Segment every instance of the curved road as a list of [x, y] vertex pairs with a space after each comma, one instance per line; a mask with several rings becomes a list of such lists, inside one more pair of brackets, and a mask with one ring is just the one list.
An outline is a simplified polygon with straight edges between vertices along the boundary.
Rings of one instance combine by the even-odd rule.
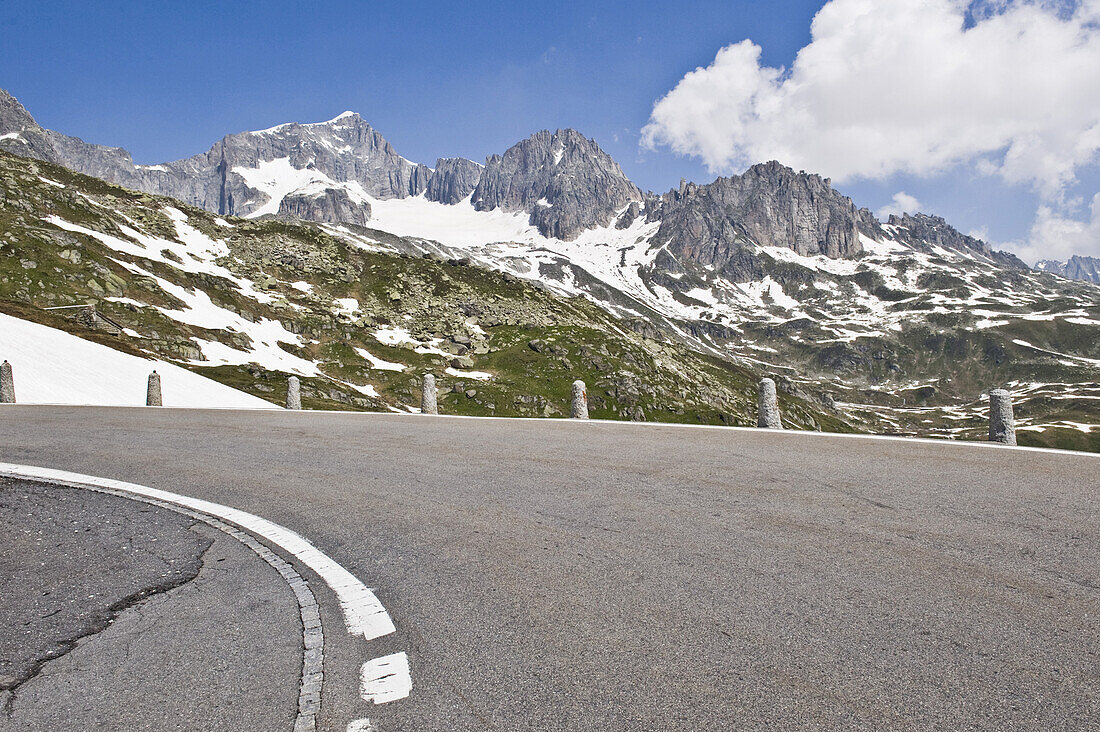
[[[325, 730], [366, 729], [649, 729], [846, 728], [1100, 729], [1100, 457], [1092, 455], [906, 440], [877, 440], [803, 433], [550, 420], [468, 419], [403, 415], [10, 406], [0, 408], [0, 460], [120, 479], [230, 506], [292, 528], [370, 586], [392, 616], [397, 632], [369, 641], [347, 636], [332, 592], [296, 564], [317, 595], [325, 632], [325, 685], [318, 727]], [[414, 684], [409, 697], [377, 706], [357, 695], [359, 665], [366, 659], [406, 651]]]

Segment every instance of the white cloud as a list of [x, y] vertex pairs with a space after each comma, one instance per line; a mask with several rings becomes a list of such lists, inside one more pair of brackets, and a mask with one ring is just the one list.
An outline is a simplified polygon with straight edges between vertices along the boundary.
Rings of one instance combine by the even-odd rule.
[[920, 211], [921, 205], [917, 198], [900, 190], [893, 197], [892, 201], [878, 210], [876, 214], [879, 218], [885, 220], [891, 215], [900, 215], [904, 213], [914, 214]]
[[1006, 245], [1026, 261], [1033, 264], [1038, 260], [1049, 259], [1063, 261], [1075, 254], [1100, 257], [1100, 192], [1092, 198], [1089, 219], [1085, 221], [1064, 217], [1047, 205], [1040, 206], [1026, 243]]
[[962, 0], [829, 0], [813, 19], [810, 43], [800, 50], [790, 70], [762, 66], [760, 48], [748, 39], [722, 48], [709, 66], [693, 70], [653, 106], [650, 122], [643, 130], [644, 146], [666, 145], [678, 153], [699, 156], [713, 172], [728, 172], [769, 158], [844, 181], [859, 178], [881, 179], [899, 172], [927, 177], [965, 163], [979, 172], [1000, 174], [1007, 182], [1031, 184], [1052, 202], [1074, 181], [1077, 169], [1096, 160], [1100, 146], [1100, 0], [1069, 4], [1063, 0], [986, 0], [972, 4]]

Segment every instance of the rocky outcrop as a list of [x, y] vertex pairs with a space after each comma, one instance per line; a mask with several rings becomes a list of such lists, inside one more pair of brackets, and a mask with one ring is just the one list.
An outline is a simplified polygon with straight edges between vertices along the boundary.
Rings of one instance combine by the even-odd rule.
[[994, 249], [986, 242], [964, 234], [952, 227], [941, 217], [919, 213], [911, 215], [906, 213], [900, 216], [891, 214], [886, 224], [894, 229], [892, 233], [896, 238], [917, 249], [927, 251], [936, 246], [955, 251], [981, 256], [1007, 268], [1021, 270], [1030, 269], [1025, 263], [1013, 254]]
[[1044, 260], [1037, 263], [1034, 270], [1052, 273], [1066, 278], [1100, 284], [1100, 258], [1074, 255], [1066, 263], [1052, 260]]
[[680, 189], [663, 195], [647, 218], [663, 222], [657, 237], [669, 241], [673, 249], [691, 261], [720, 267], [748, 244], [785, 247], [807, 256], [820, 255], [836, 258], [854, 257], [862, 251], [859, 236], [859, 213], [850, 199], [831, 188], [829, 180], [816, 175], [799, 173], [774, 161], [754, 166], [740, 176], [721, 178], [704, 186], [683, 182]]
[[785, 247], [807, 256], [822, 255], [834, 258], [852, 258], [862, 251], [859, 235], [862, 227], [878, 227], [877, 221], [865, 210], [857, 210], [851, 200], [831, 188], [829, 180], [816, 175], [796, 172], [776, 162], [755, 165], [740, 176], [718, 179], [707, 186], [682, 181], [680, 188], [647, 203], [647, 220], [662, 222], [655, 240], [666, 244], [670, 258], [713, 268], [734, 281], [743, 282], [761, 278], [765, 272], [755, 246]]
[[337, 222], [364, 225], [369, 221], [371, 210], [368, 203], [353, 201], [345, 188], [327, 187], [319, 190], [298, 192], [285, 196], [280, 203], [277, 216], [286, 219], [296, 219], [320, 222]]
[[430, 200], [446, 204], [456, 204], [468, 197], [474, 191], [481, 177], [483, 166], [463, 158], [442, 158], [437, 160], [436, 167], [428, 183], [425, 195]]
[[58, 157], [47, 131], [40, 127], [20, 103], [5, 90], [0, 89], [0, 149], [19, 155], [59, 163]]
[[508, 211], [524, 211], [530, 214], [530, 221], [545, 236], [572, 239], [585, 229], [609, 224], [614, 216], [632, 201], [642, 201], [642, 193], [625, 175], [617, 163], [592, 140], [571, 129], [554, 132], [541, 131], [512, 147], [502, 155], [490, 156], [471, 199], [476, 209], [486, 211], [499, 208]]
[[616, 229], [628, 229], [641, 214], [641, 207], [638, 202], [631, 202], [623, 213], [619, 217], [616, 222]]

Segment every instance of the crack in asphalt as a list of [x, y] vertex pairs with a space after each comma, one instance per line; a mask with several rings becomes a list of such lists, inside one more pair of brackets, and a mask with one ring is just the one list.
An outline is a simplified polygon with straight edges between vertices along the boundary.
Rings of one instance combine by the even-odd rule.
[[[190, 583], [200, 574], [205, 563], [205, 556], [216, 540], [212, 538], [202, 537], [206, 544], [197, 555], [174, 575], [142, 588], [119, 600], [91, 616], [87, 624], [72, 635], [58, 641], [58, 647], [49, 649], [43, 656], [33, 659], [23, 671], [0, 681], [0, 691], [8, 693], [0, 710], [10, 719], [19, 690], [24, 684], [38, 676], [46, 665], [63, 657], [76, 648], [80, 641], [97, 635], [110, 627], [123, 612], [137, 607], [154, 596], [166, 593]], [[199, 523], [195, 522], [188, 528], [194, 533]]]

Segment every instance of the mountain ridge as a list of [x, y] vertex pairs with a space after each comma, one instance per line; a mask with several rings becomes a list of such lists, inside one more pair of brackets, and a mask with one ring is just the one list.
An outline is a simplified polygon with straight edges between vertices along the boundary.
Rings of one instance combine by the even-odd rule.
[[[859, 254], [859, 232], [880, 234], [882, 222], [831, 187], [830, 178], [794, 170], [776, 161], [756, 164], [741, 174], [704, 184], [688, 183], [667, 193], [642, 192], [595, 141], [570, 128], [537, 131], [500, 154], [488, 155], [484, 165], [462, 158], [439, 158], [434, 169], [399, 156], [390, 143], [357, 113], [348, 110], [328, 121], [310, 123], [286, 122], [266, 129], [227, 134], [204, 153], [156, 165], [136, 165], [125, 149], [98, 145], [39, 127], [27, 110], [8, 92], [0, 88], [0, 149], [43, 159], [132, 188], [172, 197], [223, 215], [279, 215], [306, 220], [362, 224], [370, 220], [372, 198], [390, 199], [423, 195], [429, 200], [456, 206], [469, 196], [475, 209], [528, 213], [530, 222], [545, 236], [572, 240], [582, 231], [643, 214], [652, 222], [662, 217], [658, 210], [687, 219], [677, 233], [670, 222], [662, 236], [669, 238], [717, 234], [734, 254], [738, 239], [753, 239], [758, 244], [780, 243], [801, 254], [819, 252], [831, 257], [849, 257]], [[728, 211], [702, 211], [689, 200], [700, 194], [748, 208], [733, 226]], [[948, 230], [951, 241], [971, 241], [970, 250], [994, 257], [991, 246], [961, 234], [937, 217], [920, 214], [940, 223], [932, 229]], [[749, 194], [769, 188], [785, 199], [765, 201]], [[739, 276], [758, 276], [759, 268], [742, 261]], [[1014, 255], [998, 251], [996, 256], [1013, 267]], [[289, 169], [271, 170], [271, 164], [285, 158]], [[282, 206], [282, 198], [293, 195], [293, 200]]]

